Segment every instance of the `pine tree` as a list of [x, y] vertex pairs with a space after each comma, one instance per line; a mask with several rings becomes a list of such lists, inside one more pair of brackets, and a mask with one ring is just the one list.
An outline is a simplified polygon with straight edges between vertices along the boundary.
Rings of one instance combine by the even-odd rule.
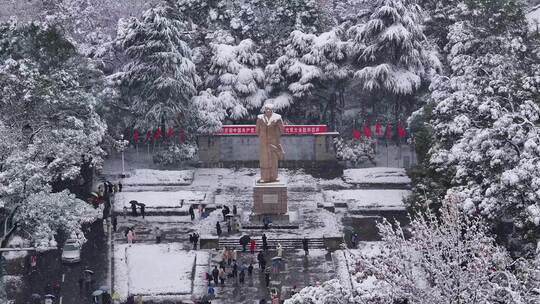
[[137, 127], [178, 126], [187, 129], [195, 128], [196, 118], [191, 100], [196, 93], [200, 80], [196, 72], [195, 66], [191, 59], [191, 50], [183, 39], [185, 28], [177, 13], [177, 9], [173, 0], [163, 1], [159, 6], [149, 10], [144, 13], [142, 20], [134, 20], [129, 26], [123, 42], [123, 46], [130, 61], [124, 68], [122, 75], [121, 86], [122, 97], [129, 100], [129, 106]]
[[193, 100], [197, 106], [203, 122], [201, 131], [215, 131], [221, 125], [217, 122], [226, 118], [235, 121], [245, 118], [250, 118], [250, 114], [258, 113], [266, 97], [266, 93], [264, 89], [264, 73], [260, 67], [262, 55], [256, 52], [254, 43], [250, 40], [243, 40], [238, 45], [216, 44], [211, 45], [213, 55], [211, 59], [209, 73], [206, 79], [206, 85], [207, 89]]
[[305, 33], [300, 31], [293, 31], [290, 36], [288, 44], [285, 49], [285, 53], [272, 64], [267, 65], [266, 70], [268, 84], [271, 89], [273, 104], [279, 108], [287, 108], [298, 102], [294, 108], [302, 112], [298, 114], [305, 120], [326, 121], [334, 128], [338, 125], [339, 118], [344, 106], [344, 95], [351, 73], [347, 60], [347, 42], [342, 39], [342, 34], [338, 29], [318, 35]]
[[394, 102], [394, 112], [397, 118], [402, 109], [402, 103], [403, 97], [415, 93], [421, 86], [423, 81], [428, 80], [429, 76], [433, 69], [438, 69], [439, 62], [432, 53], [422, 31], [422, 11], [415, 0], [375, 0], [373, 4], [372, 13], [365, 24], [361, 24], [348, 29], [351, 36], [351, 58], [359, 66], [354, 75], [360, 82], [365, 90], [381, 93]]

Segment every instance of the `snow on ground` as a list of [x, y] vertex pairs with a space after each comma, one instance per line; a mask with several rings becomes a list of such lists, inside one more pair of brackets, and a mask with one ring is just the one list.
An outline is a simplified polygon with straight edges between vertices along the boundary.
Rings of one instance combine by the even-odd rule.
[[376, 167], [371, 168], [353, 169], [345, 169], [343, 175], [345, 182], [353, 184], [410, 184], [411, 180], [410, 179], [403, 168], [396, 168]]
[[192, 183], [194, 174], [193, 170], [168, 171], [166, 170], [138, 169], [134, 169], [127, 177], [122, 180], [123, 184], [127, 186], [146, 185], [188, 185]]
[[344, 286], [352, 287], [356, 290], [360, 290], [364, 293], [374, 291], [376, 290], [376, 278], [372, 276], [356, 276], [351, 272], [355, 272], [356, 262], [360, 256], [367, 258], [371, 258], [381, 254], [381, 248], [383, 244], [382, 242], [359, 242], [358, 247], [355, 249], [339, 250], [332, 253], [333, 260], [336, 267], [336, 276]]
[[378, 210], [382, 211], [399, 210], [405, 210], [405, 206], [403, 202], [404, 198], [410, 195], [410, 190], [387, 190], [357, 189], [352, 190], [344, 190], [336, 191], [332, 190], [324, 191], [323, 194], [326, 200], [332, 201], [335, 203], [346, 203], [350, 211], [351, 210]]
[[174, 243], [168, 244], [116, 244], [114, 253], [115, 259], [115, 290], [119, 292], [123, 301], [129, 295], [157, 295], [186, 294], [191, 293], [192, 279], [192, 274], [195, 263], [196, 251], [185, 251], [180, 244]]
[[[146, 191], [148, 192], [120, 192], [115, 195], [115, 202], [114, 207], [116, 212], [122, 212], [124, 205], [130, 212], [131, 204], [128, 203], [133, 200], [146, 205], [145, 210], [150, 211], [153, 209], [158, 209], [161, 211], [171, 211], [173, 210], [178, 211], [182, 210], [187, 212], [190, 204], [195, 203], [199, 203], [205, 200], [207, 196], [207, 193], [199, 191], [193, 191], [184, 190], [180, 191], [160, 192]], [[184, 204], [182, 208], [180, 208], [181, 200], [184, 199]]]

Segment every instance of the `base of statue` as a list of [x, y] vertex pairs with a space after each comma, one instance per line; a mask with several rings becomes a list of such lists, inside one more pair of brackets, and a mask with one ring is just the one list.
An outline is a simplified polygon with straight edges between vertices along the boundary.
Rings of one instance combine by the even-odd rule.
[[258, 215], [263, 215], [282, 214], [286, 214], [288, 209], [287, 202], [287, 186], [284, 182], [279, 181], [275, 182], [265, 183], [260, 183], [256, 182], [253, 189], [253, 200], [254, 198], [253, 212]]

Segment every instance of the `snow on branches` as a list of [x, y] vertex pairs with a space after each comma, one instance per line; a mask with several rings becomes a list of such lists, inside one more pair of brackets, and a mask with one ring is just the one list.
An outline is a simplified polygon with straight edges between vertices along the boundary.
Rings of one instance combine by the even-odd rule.
[[194, 123], [195, 116], [191, 100], [200, 82], [195, 66], [191, 59], [191, 50], [187, 44], [182, 38], [185, 26], [178, 18], [174, 5], [166, 1], [156, 7], [145, 12], [141, 20], [131, 19], [132, 24], [126, 26], [127, 32], [122, 42], [123, 47], [131, 62], [124, 67], [121, 87], [124, 97], [130, 101], [130, 110], [136, 119], [137, 127], [152, 127], [163, 124], [181, 126], [186, 128]]
[[367, 22], [350, 28], [348, 34], [352, 36], [350, 50], [352, 58], [361, 68], [353, 75], [363, 83], [363, 87], [367, 90], [388, 92], [394, 95], [408, 95], [414, 93], [420, 86], [423, 80], [427, 78], [433, 68], [438, 69], [440, 63], [429, 49], [422, 31], [422, 10], [414, 1], [400, 0], [377, 0], [372, 3], [373, 7], [372, 13]]
[[262, 55], [256, 52], [256, 46], [250, 39], [241, 41], [238, 45], [216, 44], [211, 45], [213, 55], [210, 62], [209, 74], [206, 80], [207, 89], [193, 99], [198, 109], [202, 122], [201, 131], [214, 131], [220, 128], [220, 122], [227, 118], [232, 120], [236, 120], [248, 117], [254, 111], [258, 112], [266, 97], [266, 93], [264, 89], [264, 74], [260, 66], [262, 62]]
[[[355, 303], [397, 303], [406, 299], [410, 303], [492, 303], [497, 300], [502, 300], [506, 303], [528, 303], [535, 298], [531, 289], [536, 283], [530, 275], [538, 267], [523, 260], [513, 261], [505, 250], [497, 245], [491, 236], [485, 223], [480, 217], [472, 217], [459, 208], [461, 197], [453, 196], [444, 200], [439, 218], [430, 212], [417, 215], [411, 219], [410, 230], [404, 231], [399, 224], [393, 225], [386, 220], [378, 225], [382, 241], [381, 254], [373, 256], [362, 256], [358, 258], [354, 278], [357, 297]], [[371, 284], [361, 284], [370, 280]], [[371, 286], [367, 290], [361, 286]]]

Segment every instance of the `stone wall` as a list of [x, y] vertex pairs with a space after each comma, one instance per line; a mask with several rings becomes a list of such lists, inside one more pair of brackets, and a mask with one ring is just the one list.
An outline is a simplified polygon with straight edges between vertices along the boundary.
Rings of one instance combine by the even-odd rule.
[[[212, 135], [198, 137], [199, 158], [203, 166], [230, 166], [236, 164], [242, 164], [243, 166], [254, 167], [258, 166], [259, 154], [259, 141], [257, 135]], [[333, 141], [334, 137], [339, 135], [335, 132], [330, 132], [311, 135], [282, 135], [281, 142], [285, 152], [285, 159], [280, 162], [280, 167], [302, 167], [306, 164], [325, 162], [337, 162]]]

